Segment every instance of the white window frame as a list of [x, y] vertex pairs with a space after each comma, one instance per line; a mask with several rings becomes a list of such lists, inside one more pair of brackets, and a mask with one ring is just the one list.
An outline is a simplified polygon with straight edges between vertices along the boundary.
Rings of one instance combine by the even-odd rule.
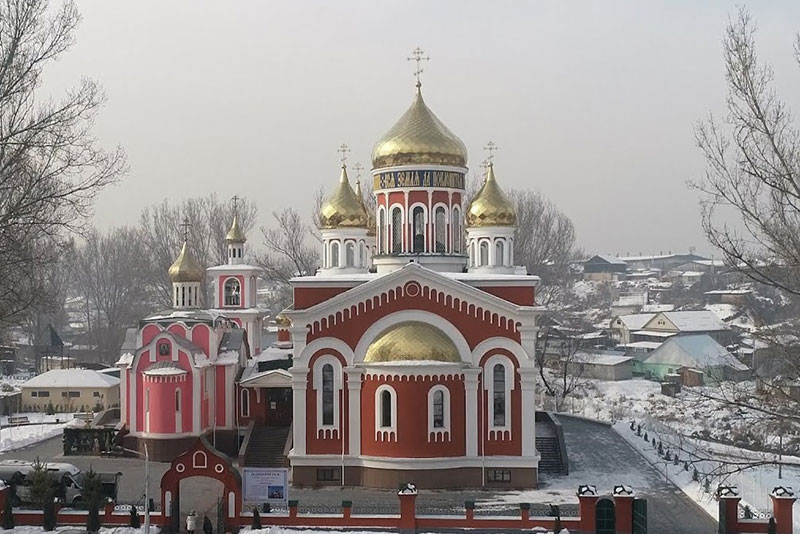
[[[242, 307], [243, 301], [243, 286], [238, 277], [234, 276], [229, 276], [224, 279], [223, 284], [223, 307]], [[231, 287], [238, 286], [239, 292], [238, 290], [239, 304], [228, 304], [227, 299], [228, 293], [227, 295], [228, 287], [229, 283], [231, 283]]]
[[460, 254], [463, 253], [462, 247], [463, 243], [463, 226], [460, 213], [461, 211], [459, 206], [455, 205], [452, 209], [452, 213], [450, 223], [450, 250], [454, 253]]
[[[340, 402], [342, 387], [342, 366], [340, 360], [332, 355], [323, 355], [316, 360], [312, 368], [313, 378], [313, 387], [315, 391], [316, 403], [316, 426], [318, 439], [324, 437], [325, 431], [332, 431], [334, 435], [338, 434], [340, 426]], [[322, 369], [325, 364], [331, 364], [334, 372], [334, 409], [333, 424], [329, 425], [323, 425], [323, 412]]]
[[[397, 394], [394, 388], [388, 384], [384, 384], [377, 388], [375, 394], [375, 439], [379, 442], [397, 442]], [[382, 406], [381, 402], [382, 394], [387, 391], [390, 393], [391, 423], [389, 426], [382, 426]]]
[[[433, 206], [431, 221], [432, 221], [433, 233], [433, 239], [429, 250], [434, 253], [447, 254], [451, 252], [450, 244], [450, 240], [448, 237], [448, 231], [450, 224], [450, 211], [445, 203], [439, 202]], [[443, 224], [444, 228], [444, 252], [436, 252], [437, 239], [439, 230], [439, 225], [437, 221], [437, 215], [440, 208], [444, 213], [444, 220]]]
[[497, 266], [504, 266], [506, 262], [505, 260], [506, 248], [506, 244], [504, 239], [499, 238], [494, 240], [494, 264]]
[[353, 240], [346, 240], [344, 243], [344, 248], [345, 252], [344, 259], [345, 257], [344, 266], [347, 267], [356, 267], [358, 262], [357, 255], [356, 242]]
[[[443, 385], [439, 384], [430, 388], [428, 392], [428, 442], [434, 442], [451, 441], [451, 405], [449, 388]], [[434, 399], [437, 392], [443, 392], [443, 426], [439, 428], [434, 428]]]
[[[506, 355], [496, 354], [488, 358], [483, 368], [484, 388], [487, 392], [486, 421], [489, 434], [489, 439], [511, 439], [512, 423], [511, 415], [512, 395], [514, 388], [514, 365]], [[505, 373], [505, 424], [501, 426], [494, 424], [494, 367], [498, 364], [503, 365]]]
[[[338, 240], [333, 240], [330, 244], [330, 268], [337, 268], [341, 266], [341, 259], [342, 255], [341, 244]], [[334, 262], [334, 249], [336, 252], [336, 257]]]
[[387, 254], [387, 241], [388, 243], [387, 230], [388, 225], [387, 222], [388, 210], [382, 205], [378, 207], [377, 220], [376, 224], [377, 226], [377, 244], [378, 254]]
[[399, 253], [403, 253], [407, 251], [408, 247], [406, 245], [407, 240], [406, 221], [406, 213], [404, 205], [400, 203], [394, 203], [389, 208], [388, 213], [389, 221], [387, 221], [387, 254], [394, 254], [394, 221], [393, 214], [395, 209], [400, 209], [400, 242]]
[[423, 233], [423, 248], [421, 253], [426, 253], [430, 251], [431, 247], [429, 246], [428, 231], [430, 223], [430, 219], [427, 204], [420, 202], [416, 202], [409, 207], [409, 223], [412, 238], [408, 248], [408, 252], [414, 252], [415, 223], [414, 218], [414, 213], [417, 207], [422, 208], [423, 216], [423, 221], [422, 225]]

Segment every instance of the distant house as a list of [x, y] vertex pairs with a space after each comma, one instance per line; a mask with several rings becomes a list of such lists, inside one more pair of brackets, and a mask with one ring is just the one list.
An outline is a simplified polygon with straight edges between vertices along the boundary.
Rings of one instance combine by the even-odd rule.
[[639, 313], [648, 301], [648, 294], [647, 290], [639, 290], [637, 291], [632, 291], [621, 294], [612, 302], [610, 309], [611, 316], [627, 315]]
[[721, 345], [710, 336], [706, 334], [677, 336], [669, 339], [647, 357], [641, 364], [644, 374], [660, 380], [671, 374], [678, 374], [684, 367], [702, 371], [706, 382], [711, 383], [727, 380], [739, 381], [748, 378], [750, 373], [749, 368], [738, 360]]
[[627, 356], [622, 353], [614, 351], [578, 351], [572, 358], [567, 367], [569, 373], [587, 378], [616, 381], [619, 380], [628, 380], [632, 378], [633, 374], [633, 358]]
[[21, 384], [23, 411], [45, 411], [50, 404], [57, 412], [74, 412], [84, 410], [92, 410], [95, 406], [105, 408], [119, 406], [119, 378], [92, 370], [80, 369], [54, 369], [36, 376]]
[[646, 313], [644, 314], [633, 314], [616, 316], [612, 319], [609, 327], [612, 339], [618, 343], [625, 345], [631, 343], [631, 333], [642, 329], [646, 323], [652, 319], [655, 315], [654, 313]]
[[680, 264], [673, 268], [674, 270], [681, 271], [700, 271], [706, 273], [714, 273], [725, 267], [724, 261], [720, 259], [703, 259], [699, 260], [695, 260]]
[[656, 269], [662, 271], [667, 271], [672, 270], [683, 264], [700, 260], [708, 259], [691, 253], [685, 254], [674, 254], [670, 252], [668, 254], [648, 255], [630, 256], [620, 258], [632, 269]]
[[658, 342], [677, 335], [708, 334], [719, 342], [727, 345], [731, 340], [732, 334], [728, 326], [712, 311], [704, 310], [697, 311], [680, 311], [662, 312], [655, 314], [638, 330], [631, 332], [631, 341], [654, 341]]
[[624, 277], [627, 270], [627, 264], [618, 258], [601, 255], [596, 255], [583, 262], [584, 279], [591, 280], [608, 281]]
[[746, 303], [748, 297], [753, 293], [752, 289], [743, 288], [745, 289], [733, 289], [713, 290], [705, 292], [706, 302], [710, 304], [718, 303], [736, 305], [742, 305]]

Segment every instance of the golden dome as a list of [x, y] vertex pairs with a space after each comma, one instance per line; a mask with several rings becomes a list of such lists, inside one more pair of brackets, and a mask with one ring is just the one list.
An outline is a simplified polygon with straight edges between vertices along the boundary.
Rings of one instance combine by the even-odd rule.
[[465, 167], [467, 162], [467, 150], [462, 141], [442, 123], [426, 105], [421, 94], [421, 87], [418, 83], [416, 97], [409, 109], [374, 146], [372, 156], [373, 168], [380, 168], [411, 164], [429, 164]]
[[275, 317], [275, 321], [276, 325], [284, 327], [288, 327], [291, 326], [291, 319], [290, 319], [282, 313], [280, 313]]
[[238, 223], [238, 219], [235, 214], [233, 220], [231, 227], [228, 232], [225, 238], [226, 242], [231, 243], [243, 243], [246, 241], [246, 237], [242, 231]]
[[376, 223], [373, 212], [367, 209], [361, 188], [361, 181], [357, 179], [355, 192], [358, 199], [367, 216], [367, 236], [372, 237], [376, 236]]
[[429, 324], [418, 321], [409, 321], [396, 324], [382, 331], [368, 348], [363, 362], [370, 363], [404, 361], [424, 361], [457, 362], [461, 361], [457, 348], [451, 339], [439, 329]]
[[204, 275], [204, 270], [192, 257], [188, 249], [187, 241], [184, 241], [182, 248], [178, 257], [169, 269], [168, 274], [172, 282], [202, 282]]
[[338, 188], [324, 202], [320, 211], [320, 222], [322, 227], [327, 229], [347, 227], [352, 228], [366, 228], [368, 223], [367, 214], [361, 202], [349, 183], [345, 167], [343, 164]]
[[513, 204], [503, 192], [496, 181], [492, 163], [489, 163], [487, 176], [483, 185], [471, 202], [466, 215], [467, 227], [506, 226], [516, 226], [516, 212]]

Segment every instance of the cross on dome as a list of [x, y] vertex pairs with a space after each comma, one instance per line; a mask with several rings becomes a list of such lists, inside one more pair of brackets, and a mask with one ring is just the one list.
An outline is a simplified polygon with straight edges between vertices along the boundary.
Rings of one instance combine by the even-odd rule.
[[231, 200], [232, 200], [234, 209], [234, 213], [238, 212], [237, 211], [238, 205], [238, 201], [242, 198], [237, 195], [234, 195]]
[[489, 154], [487, 158], [487, 165], [491, 165], [493, 160], [494, 154], [494, 152], [498, 150], [497, 146], [494, 142], [490, 140], [484, 148]]
[[342, 143], [337, 151], [341, 153], [340, 160], [343, 166], [346, 165], [347, 158], [347, 154], [351, 151], [348, 146], [344, 143]]
[[189, 231], [192, 225], [189, 221], [188, 217], [184, 217], [182, 221], [179, 226], [182, 228], [183, 232], [184, 241], [188, 241]]
[[364, 168], [362, 164], [360, 162], [356, 162], [353, 167], [353, 168], [356, 173], [356, 177], [357, 181], [359, 180], [361, 176], [361, 172]]
[[412, 57], [408, 57], [407, 61], [416, 61], [416, 66], [414, 74], [416, 78], [417, 82], [417, 87], [421, 87], [420, 74], [425, 71], [421, 67], [421, 61], [429, 61], [430, 57], [426, 56], [423, 50], [418, 46], [412, 50]]

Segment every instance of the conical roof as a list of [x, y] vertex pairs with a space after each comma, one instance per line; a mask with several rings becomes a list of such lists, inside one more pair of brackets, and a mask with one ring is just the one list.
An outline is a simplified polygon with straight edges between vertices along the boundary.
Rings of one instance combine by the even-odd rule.
[[189, 251], [187, 241], [184, 242], [178, 257], [169, 269], [168, 274], [172, 282], [202, 282], [204, 275], [204, 269], [194, 260]]
[[506, 226], [516, 226], [516, 212], [513, 204], [503, 192], [496, 180], [492, 163], [489, 163], [487, 176], [483, 185], [471, 202], [466, 215], [467, 227]]
[[380, 168], [412, 164], [432, 164], [465, 167], [467, 162], [467, 151], [463, 142], [440, 121], [424, 102], [421, 91], [421, 84], [418, 84], [415, 97], [410, 107], [394, 125], [374, 146], [372, 156], [373, 168]]
[[322, 228], [328, 229], [349, 227], [354, 228], [366, 228], [368, 223], [367, 214], [362, 202], [351, 187], [347, 175], [345, 165], [342, 165], [339, 183], [336, 189], [324, 202], [320, 211], [320, 223]]
[[242, 231], [238, 223], [238, 219], [236, 215], [234, 215], [233, 221], [231, 226], [225, 238], [226, 242], [231, 243], [243, 243], [246, 241], [246, 237]]

